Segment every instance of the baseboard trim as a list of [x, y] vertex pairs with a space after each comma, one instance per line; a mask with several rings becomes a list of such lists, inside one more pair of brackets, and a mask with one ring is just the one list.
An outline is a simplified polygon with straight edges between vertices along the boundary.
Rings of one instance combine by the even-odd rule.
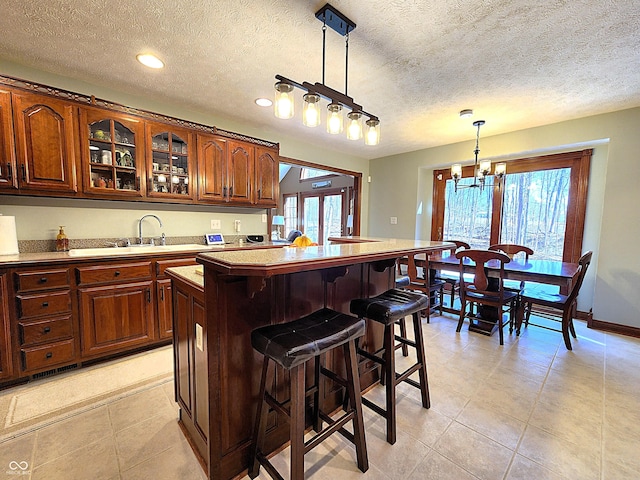
[[596, 320], [591, 317], [587, 322], [587, 327], [592, 329], [605, 331], [609, 332], [637, 338], [640, 338], [640, 328], [626, 325], [622, 325], [604, 321]]

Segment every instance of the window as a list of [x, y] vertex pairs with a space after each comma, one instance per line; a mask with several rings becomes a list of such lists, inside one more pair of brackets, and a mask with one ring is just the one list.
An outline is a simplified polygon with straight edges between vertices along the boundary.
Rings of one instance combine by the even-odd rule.
[[322, 177], [332, 176], [335, 175], [334, 173], [329, 171], [318, 169], [307, 167], [302, 167], [300, 174], [300, 180], [314, 179]]
[[298, 199], [296, 194], [290, 194], [288, 195], [284, 195], [284, 209], [283, 207], [285, 224], [284, 229], [284, 235], [286, 239], [288, 235], [292, 230], [298, 230]]
[[[514, 243], [527, 245], [534, 250], [536, 257], [576, 262], [582, 253], [582, 241], [591, 150], [507, 161], [507, 173], [504, 183], [484, 188], [459, 188], [456, 194], [449, 170], [434, 170], [434, 191], [432, 225], [432, 240], [453, 239], [466, 241], [476, 248], [486, 248], [493, 243]], [[465, 167], [459, 186], [472, 184], [473, 166]]]

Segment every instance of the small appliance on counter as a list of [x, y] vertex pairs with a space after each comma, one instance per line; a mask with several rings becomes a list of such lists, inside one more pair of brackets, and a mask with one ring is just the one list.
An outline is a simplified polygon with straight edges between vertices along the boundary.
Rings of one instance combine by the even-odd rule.
[[207, 245], [224, 245], [225, 243], [223, 236], [221, 233], [208, 233], [210, 234], [205, 234], [205, 240]]
[[15, 217], [13, 216], [3, 216], [0, 213], [0, 255], [14, 255], [19, 253]]
[[264, 241], [264, 235], [247, 235], [246, 238], [248, 243], [263, 243]]

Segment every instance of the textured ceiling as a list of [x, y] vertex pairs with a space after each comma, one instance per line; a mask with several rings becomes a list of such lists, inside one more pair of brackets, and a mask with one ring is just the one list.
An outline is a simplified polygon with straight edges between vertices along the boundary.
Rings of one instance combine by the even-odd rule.
[[[368, 159], [475, 138], [474, 119], [486, 119], [481, 135], [492, 135], [640, 105], [640, 1], [631, 0], [334, 0], [330, 3], [358, 24], [349, 41], [349, 96], [381, 120], [381, 144], [375, 147], [326, 133], [323, 126], [311, 129], [301, 124], [301, 91], [297, 91], [296, 118], [289, 120], [275, 119], [272, 108], [259, 108], [253, 102], [258, 96], [272, 98], [275, 73], [299, 81], [318, 82], [322, 81], [322, 25], [313, 15], [325, 1], [283, 0], [139, 0], [131, 1], [77, 0], [36, 2], [21, 0], [3, 0], [0, 21], [0, 58], [129, 93], [182, 103], [191, 109], [227, 116], [263, 129], [263, 138], [273, 139], [273, 131], [295, 136], [312, 145], [319, 145]], [[326, 85], [344, 92], [344, 38], [328, 29]], [[162, 71], [152, 71], [136, 63], [135, 54], [154, 51], [167, 65]], [[458, 112], [465, 107], [476, 111], [473, 119], [459, 119]]]

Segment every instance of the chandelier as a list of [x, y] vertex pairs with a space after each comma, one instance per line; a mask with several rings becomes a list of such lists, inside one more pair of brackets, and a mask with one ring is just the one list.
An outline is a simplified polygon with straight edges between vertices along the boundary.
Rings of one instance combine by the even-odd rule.
[[[451, 176], [454, 181], [455, 189], [456, 193], [458, 189], [469, 188], [480, 188], [481, 191], [485, 188], [486, 178], [490, 173], [491, 169], [491, 160], [485, 160], [478, 162], [480, 127], [486, 123], [484, 120], [478, 120], [472, 123], [477, 127], [476, 142], [474, 152], [475, 156], [474, 165], [474, 176], [473, 183], [468, 185], [457, 185], [462, 177], [462, 165], [458, 163], [451, 165]], [[502, 162], [495, 165], [494, 171], [494, 175], [498, 182], [501, 182], [506, 174], [506, 163]]]
[[[315, 13], [316, 18], [323, 22], [323, 42], [322, 55], [323, 59], [322, 70], [322, 82], [313, 84], [306, 82], [299, 83], [280, 75], [276, 75], [275, 94], [275, 116], [282, 119], [292, 118], [294, 114], [294, 100], [293, 91], [294, 87], [306, 92], [303, 96], [303, 124], [310, 127], [318, 127], [321, 122], [321, 113], [320, 102], [321, 98], [329, 101], [327, 108], [326, 128], [329, 134], [341, 134], [344, 130], [344, 115], [345, 109], [351, 110], [347, 115], [346, 135], [348, 139], [355, 140], [364, 139], [366, 145], [378, 145], [380, 137], [380, 122], [377, 116], [367, 112], [347, 94], [349, 33], [356, 28], [356, 24], [330, 5], [326, 4]], [[345, 83], [344, 94], [325, 85], [326, 33], [328, 26], [345, 38]]]

